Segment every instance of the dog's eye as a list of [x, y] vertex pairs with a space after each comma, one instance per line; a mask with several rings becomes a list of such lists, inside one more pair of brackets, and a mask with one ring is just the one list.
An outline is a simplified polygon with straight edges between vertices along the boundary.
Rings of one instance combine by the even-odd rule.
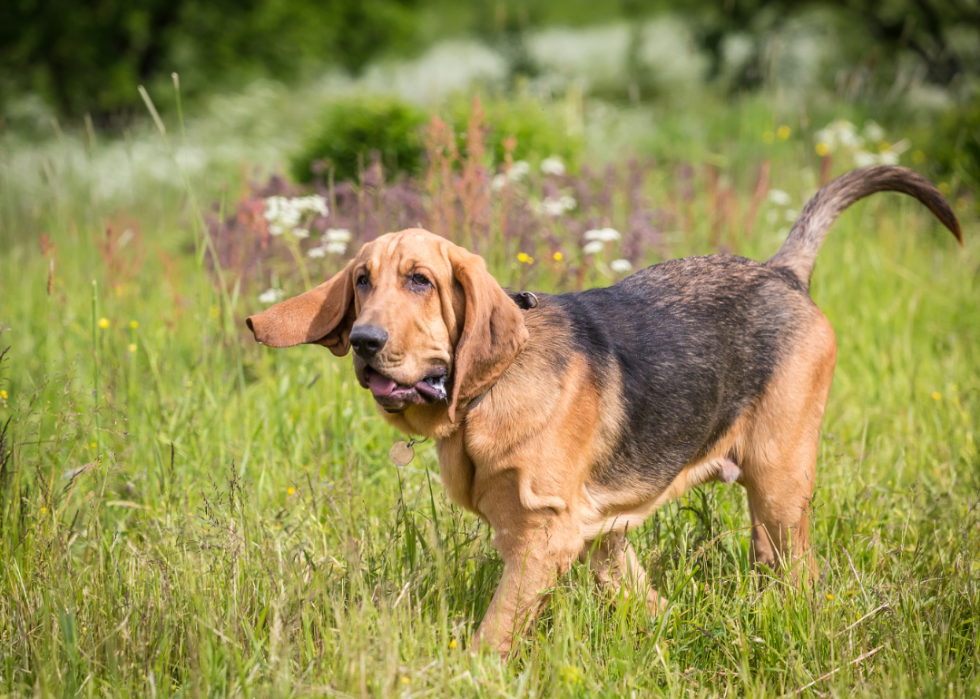
[[369, 282], [368, 276], [366, 274], [362, 274], [357, 277], [356, 281], [356, 285], [359, 287], [367, 286]]
[[420, 273], [416, 273], [412, 275], [411, 280], [412, 284], [419, 287], [430, 286], [431, 284], [430, 280], [424, 275]]

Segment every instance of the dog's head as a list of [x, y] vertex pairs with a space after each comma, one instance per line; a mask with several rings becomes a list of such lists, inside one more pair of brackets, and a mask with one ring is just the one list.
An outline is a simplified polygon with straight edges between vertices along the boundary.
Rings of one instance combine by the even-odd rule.
[[522, 312], [488, 272], [482, 258], [422, 229], [412, 229], [387, 234], [365, 245], [343, 270], [322, 285], [246, 319], [257, 341], [272, 347], [287, 347], [305, 343], [324, 345], [338, 356], [344, 356], [353, 346], [355, 371], [360, 384], [371, 391], [377, 403], [389, 413], [399, 413], [415, 406], [445, 404], [450, 421], [455, 420], [456, 410], [491, 387], [511, 364], [528, 339]]

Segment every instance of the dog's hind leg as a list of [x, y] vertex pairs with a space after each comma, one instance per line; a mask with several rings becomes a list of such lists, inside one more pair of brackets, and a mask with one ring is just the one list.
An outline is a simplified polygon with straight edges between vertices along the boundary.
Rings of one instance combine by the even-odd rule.
[[795, 582], [817, 571], [809, 548], [808, 533], [811, 500], [815, 484], [815, 469], [821, 424], [832, 377], [836, 356], [836, 343], [832, 328], [820, 314], [804, 333], [805, 339], [793, 346], [782, 361], [755, 410], [743, 457], [741, 483], [747, 490], [752, 520], [752, 549], [754, 562], [776, 569], [788, 567]]
[[582, 562], [588, 562], [598, 585], [609, 596], [615, 598], [621, 593], [628, 597], [644, 595], [648, 611], [655, 615], [662, 611], [664, 604], [657, 593], [648, 583], [647, 576], [624, 532], [610, 532], [587, 544], [583, 549], [579, 557]]

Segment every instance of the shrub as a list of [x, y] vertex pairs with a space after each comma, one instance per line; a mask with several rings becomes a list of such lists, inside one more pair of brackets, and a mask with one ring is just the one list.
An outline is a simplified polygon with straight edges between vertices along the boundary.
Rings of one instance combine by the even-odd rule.
[[[513, 159], [537, 162], [552, 155], [559, 155], [566, 165], [574, 169], [583, 150], [583, 138], [571, 133], [565, 112], [559, 105], [524, 96], [511, 99], [486, 99], [481, 102], [487, 124], [491, 125], [486, 135], [486, 151], [492, 155], [494, 165], [503, 162], [505, 157], [504, 141], [512, 135], [516, 140], [516, 145], [513, 155]], [[449, 109], [458, 134], [466, 133], [466, 125], [471, 119], [473, 106], [471, 100], [460, 97], [451, 104]], [[460, 142], [460, 150], [465, 152], [465, 143]]]
[[373, 150], [378, 153], [388, 174], [403, 173], [411, 175], [419, 171], [423, 158], [421, 129], [427, 120], [426, 112], [398, 98], [361, 95], [330, 103], [316, 121], [300, 152], [292, 159], [292, 174], [300, 183], [314, 180], [316, 164], [321, 161], [327, 167], [332, 167], [336, 181], [358, 181], [360, 171], [369, 165]]

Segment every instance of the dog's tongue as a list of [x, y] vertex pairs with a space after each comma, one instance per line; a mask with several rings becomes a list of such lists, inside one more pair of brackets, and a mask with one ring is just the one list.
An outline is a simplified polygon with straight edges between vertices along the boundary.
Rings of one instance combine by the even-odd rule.
[[368, 382], [369, 388], [373, 396], [378, 397], [388, 396], [396, 387], [396, 382], [383, 376], [377, 372], [371, 371], [368, 377]]

